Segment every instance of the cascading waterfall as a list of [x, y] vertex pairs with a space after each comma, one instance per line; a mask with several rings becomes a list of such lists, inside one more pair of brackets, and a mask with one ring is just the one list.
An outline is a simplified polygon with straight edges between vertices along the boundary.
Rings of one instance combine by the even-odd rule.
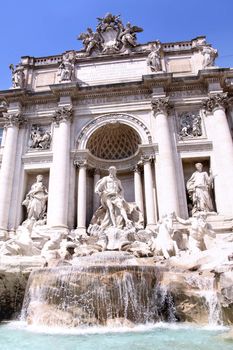
[[208, 310], [208, 321], [209, 325], [223, 325], [221, 307], [218, 297], [218, 295], [217, 290], [215, 286], [215, 281], [214, 277], [210, 276], [192, 276], [187, 279], [187, 280], [191, 285], [196, 287], [197, 289], [198, 287], [198, 294], [205, 299], [205, 304]]
[[32, 273], [28, 282], [28, 286], [26, 291], [22, 313], [22, 318], [31, 324], [38, 324], [43, 325], [75, 327], [85, 325], [105, 325], [116, 322], [124, 324], [130, 322], [135, 324], [162, 321], [176, 321], [175, 310], [172, 297], [165, 287], [160, 286], [160, 271], [156, 267], [150, 266], [143, 267], [137, 266], [72, 266], [74, 267], [67, 266], [63, 267], [38, 269]]
[[209, 324], [212, 325], [221, 325], [223, 324], [222, 319], [221, 307], [218, 299], [217, 292], [214, 290], [210, 290], [208, 291], [203, 291], [202, 294], [206, 301], [207, 306], [209, 311]]

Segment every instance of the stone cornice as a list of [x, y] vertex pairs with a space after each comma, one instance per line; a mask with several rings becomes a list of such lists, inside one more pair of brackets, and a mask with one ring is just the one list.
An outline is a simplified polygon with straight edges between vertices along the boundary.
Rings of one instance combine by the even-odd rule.
[[12, 89], [0, 91], [0, 100], [4, 99], [7, 102], [21, 102], [23, 106], [27, 104], [36, 103], [45, 103], [53, 101], [58, 101], [60, 96], [65, 96], [70, 95], [73, 99], [80, 98], [94, 98], [101, 95], [112, 96], [128, 95], [138, 93], [152, 93], [153, 87], [163, 87], [167, 95], [171, 91], [198, 89], [202, 86], [203, 90], [207, 90], [208, 83], [210, 80], [215, 81], [219, 81], [222, 87], [227, 90], [233, 89], [228, 80], [233, 78], [233, 73], [231, 69], [223, 68], [216, 68], [214, 69], [208, 69], [200, 71], [197, 75], [191, 75], [179, 77], [175, 77], [170, 73], [156, 73], [142, 76], [142, 79], [137, 81], [131, 82], [114, 83], [103, 85], [99, 85], [80, 87], [77, 82], [66, 83], [50, 85], [50, 90], [44, 91], [33, 91], [22, 89]]
[[207, 151], [212, 151], [213, 147], [212, 142], [210, 141], [197, 141], [199, 142], [192, 141], [194, 142], [191, 141], [187, 142], [179, 142], [177, 146], [177, 151], [180, 152], [190, 152]]
[[53, 158], [53, 156], [52, 151], [42, 151], [38, 152], [38, 151], [36, 152], [29, 152], [22, 156], [22, 160], [23, 164], [44, 163], [51, 163]]
[[172, 73], [163, 72], [159, 72], [157, 73], [153, 73], [145, 75], [142, 75], [142, 80], [144, 85], [150, 87], [159, 87], [161, 86], [166, 87], [170, 85], [172, 83], [173, 75]]
[[72, 82], [64, 83], [49, 85], [49, 87], [51, 91], [54, 95], [58, 97], [65, 96], [70, 96], [74, 97], [77, 96], [78, 90], [78, 82], [76, 81], [77, 82]]
[[155, 154], [158, 153], [158, 144], [151, 144], [149, 145], [139, 145], [138, 151], [132, 156], [128, 158], [117, 160], [110, 160], [100, 159], [91, 154], [88, 149], [76, 150], [72, 150], [74, 165], [79, 167], [82, 166], [93, 169], [97, 168], [101, 170], [107, 170], [111, 166], [116, 166], [117, 170], [122, 172], [127, 171], [135, 167], [140, 162], [142, 157], [155, 157]]
[[155, 154], [158, 154], [159, 148], [158, 149], [158, 144], [153, 143], [153, 144], [148, 145], [150, 144], [144, 145], [146, 144], [139, 145], [139, 148], [141, 156], [145, 158], [150, 158], [155, 156]]

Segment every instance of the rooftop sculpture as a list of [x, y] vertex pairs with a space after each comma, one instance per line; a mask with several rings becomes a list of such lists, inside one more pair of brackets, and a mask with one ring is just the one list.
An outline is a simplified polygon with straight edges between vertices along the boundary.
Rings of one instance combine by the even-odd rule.
[[78, 40], [82, 40], [84, 46], [84, 50], [88, 56], [94, 54], [102, 54], [125, 53], [129, 53], [137, 44], [137, 40], [136, 33], [144, 31], [143, 29], [137, 26], [132, 26], [130, 22], [129, 22], [124, 26], [120, 18], [120, 15], [112, 15], [111, 13], [107, 13], [104, 18], [97, 18], [98, 22], [95, 33], [91, 28], [87, 28], [87, 32], [82, 33], [78, 36]]

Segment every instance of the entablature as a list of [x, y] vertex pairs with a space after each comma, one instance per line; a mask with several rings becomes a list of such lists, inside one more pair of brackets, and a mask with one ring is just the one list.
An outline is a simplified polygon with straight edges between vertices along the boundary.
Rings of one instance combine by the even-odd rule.
[[62, 96], [71, 96], [74, 105], [85, 104], [83, 101], [90, 100], [90, 103], [96, 100], [98, 104], [99, 99], [105, 99], [106, 103], [115, 99], [128, 96], [140, 96], [144, 95], [145, 100], [150, 100], [153, 89], [160, 89], [166, 95], [176, 102], [187, 100], [192, 100], [196, 99], [197, 103], [201, 101], [210, 91], [209, 87], [217, 87], [217, 92], [223, 91], [227, 92], [232, 90], [231, 79], [233, 82], [233, 70], [226, 68], [217, 68], [199, 71], [198, 75], [194, 76], [177, 77], [170, 73], [156, 73], [142, 76], [138, 81], [130, 82], [126, 83], [122, 82], [101, 85], [89, 86], [81, 86], [76, 82], [72, 82], [60, 84], [52, 84], [48, 91], [34, 91], [23, 89], [12, 89], [0, 91], [0, 101], [5, 101], [4, 110], [9, 103], [20, 102], [25, 110], [29, 109], [36, 105], [56, 105]]

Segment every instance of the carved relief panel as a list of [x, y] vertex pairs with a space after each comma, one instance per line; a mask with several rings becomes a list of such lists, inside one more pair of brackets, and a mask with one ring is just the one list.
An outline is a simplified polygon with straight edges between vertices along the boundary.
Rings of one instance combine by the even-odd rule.
[[178, 114], [177, 121], [177, 129], [178, 139], [181, 140], [185, 140], [196, 139], [205, 137], [205, 133], [204, 129], [203, 120], [201, 115], [202, 114], [197, 111], [193, 112], [189, 112], [185, 111], [187, 112], [181, 112]]
[[43, 125], [33, 124], [31, 127], [28, 145], [28, 148], [31, 150], [49, 150], [51, 147], [52, 136], [51, 135], [51, 126], [49, 125]]

